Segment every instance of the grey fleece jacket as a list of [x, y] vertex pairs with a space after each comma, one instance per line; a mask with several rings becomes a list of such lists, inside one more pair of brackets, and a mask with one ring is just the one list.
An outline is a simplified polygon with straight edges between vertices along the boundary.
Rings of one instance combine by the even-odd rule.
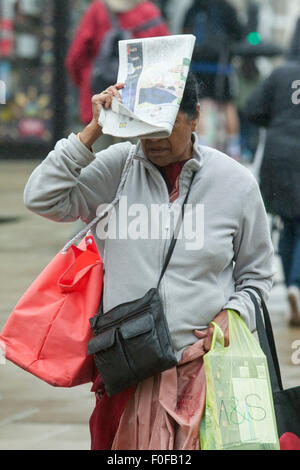
[[[198, 340], [192, 330], [205, 328], [222, 309], [233, 309], [239, 312], [252, 332], [255, 328], [255, 318], [254, 307], [245, 289], [246, 284], [260, 288], [266, 301], [271, 290], [273, 273], [273, 249], [267, 217], [257, 182], [249, 171], [229, 157], [211, 148], [200, 146], [195, 135], [194, 154], [192, 159], [185, 163], [180, 176], [178, 200], [170, 206], [167, 185], [160, 172], [145, 156], [139, 142], [123, 193], [123, 200], [111, 214], [109, 226], [115, 228], [121, 214], [129, 228], [125, 235], [113, 230], [110, 237], [104, 237], [104, 226], [95, 227], [93, 233], [105, 267], [103, 304], [105, 312], [122, 303], [142, 297], [149, 289], [156, 286], [169, 245], [170, 223], [171, 218], [165, 217], [162, 224], [158, 223], [158, 218], [149, 218], [153, 207], [172, 211], [174, 204], [182, 204], [191, 180], [191, 175], [195, 173], [182, 230], [169, 265], [160, 285], [160, 290], [177, 358], [181, 357], [183, 350]], [[115, 196], [131, 146], [129, 142], [114, 145], [95, 155], [80, 142], [74, 133], [69, 138], [60, 140], [46, 158], [34, 171], [25, 187], [24, 198], [26, 206], [36, 213], [55, 221], [74, 221], [80, 218], [87, 223], [94, 218], [101, 205], [110, 203]], [[140, 227], [145, 221], [150, 219], [148, 237]], [[192, 234], [197, 238], [198, 244], [193, 245]], [[124, 210], [128, 217], [124, 219]]]

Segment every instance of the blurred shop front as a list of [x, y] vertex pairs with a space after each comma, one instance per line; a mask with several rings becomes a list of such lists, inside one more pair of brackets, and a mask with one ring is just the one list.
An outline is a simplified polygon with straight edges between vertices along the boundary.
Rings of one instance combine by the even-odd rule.
[[0, 158], [39, 158], [44, 157], [47, 151], [51, 149], [56, 141], [64, 136], [77, 120], [77, 100], [76, 91], [69, 82], [64, 65], [67, 49], [83, 12], [89, 2], [80, 0], [0, 0], [0, 83], [5, 86], [5, 102], [0, 103]]

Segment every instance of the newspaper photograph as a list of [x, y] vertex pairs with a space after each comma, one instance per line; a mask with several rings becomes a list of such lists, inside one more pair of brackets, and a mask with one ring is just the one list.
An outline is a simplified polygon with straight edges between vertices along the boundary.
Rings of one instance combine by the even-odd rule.
[[103, 127], [103, 133], [122, 138], [130, 138], [146, 136], [150, 138], [162, 138], [167, 137], [171, 134], [181, 102], [195, 44], [195, 35], [178, 35], [139, 39], [124, 40], [119, 42], [119, 70], [117, 82], [126, 84], [120, 92], [122, 100], [121, 104], [116, 98], [113, 98], [112, 108], [108, 110], [102, 109], [98, 123]]

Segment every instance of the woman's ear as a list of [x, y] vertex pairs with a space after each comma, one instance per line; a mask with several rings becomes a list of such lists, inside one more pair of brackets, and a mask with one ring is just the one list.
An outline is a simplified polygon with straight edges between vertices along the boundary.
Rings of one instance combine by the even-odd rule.
[[200, 104], [198, 104], [196, 109], [196, 113], [195, 117], [192, 122], [192, 131], [194, 132], [196, 129], [198, 125], [200, 117]]

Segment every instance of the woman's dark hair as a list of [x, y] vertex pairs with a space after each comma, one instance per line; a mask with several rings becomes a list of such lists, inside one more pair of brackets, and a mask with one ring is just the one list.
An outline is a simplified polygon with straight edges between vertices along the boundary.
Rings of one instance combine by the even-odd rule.
[[197, 114], [197, 106], [199, 102], [200, 96], [200, 88], [196, 79], [193, 73], [189, 72], [186, 82], [185, 89], [179, 111], [184, 113], [188, 115], [189, 119], [194, 119]]

